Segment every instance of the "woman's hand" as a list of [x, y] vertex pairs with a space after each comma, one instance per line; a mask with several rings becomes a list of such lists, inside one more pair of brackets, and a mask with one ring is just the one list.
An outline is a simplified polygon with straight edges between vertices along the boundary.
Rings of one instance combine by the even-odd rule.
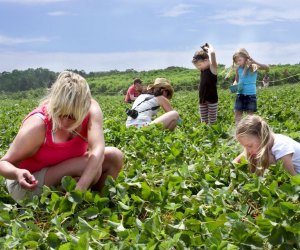
[[24, 169], [17, 169], [16, 176], [17, 176], [17, 180], [22, 188], [26, 189], [33, 190], [37, 187], [38, 183], [38, 182], [35, 178], [28, 170]]

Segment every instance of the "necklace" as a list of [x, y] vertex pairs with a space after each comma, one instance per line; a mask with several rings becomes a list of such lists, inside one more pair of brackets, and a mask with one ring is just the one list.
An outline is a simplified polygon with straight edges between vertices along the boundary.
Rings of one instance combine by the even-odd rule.
[[73, 130], [70, 132], [74, 135], [77, 135], [78, 136], [82, 139], [87, 142], [87, 138], [86, 138], [80, 134], [80, 133], [75, 130]]

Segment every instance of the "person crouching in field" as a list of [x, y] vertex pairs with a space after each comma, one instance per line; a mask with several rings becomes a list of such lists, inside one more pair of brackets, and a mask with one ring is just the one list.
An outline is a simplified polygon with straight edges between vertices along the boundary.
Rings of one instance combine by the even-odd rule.
[[[135, 100], [133, 104], [132, 109], [127, 110], [128, 117], [126, 123], [126, 127], [133, 126], [138, 127], [138, 128], [146, 126], [150, 124], [161, 123], [166, 128], [170, 130], [174, 130], [176, 128], [179, 117], [178, 112], [173, 109], [169, 101], [172, 97], [174, 93], [174, 91], [170, 83], [167, 79], [163, 78], [156, 78], [154, 84], [147, 87], [147, 94], [142, 94]], [[166, 113], [158, 117], [152, 121], [153, 116], [155, 116], [159, 110], [160, 106]]]
[[136, 78], [135, 80], [134, 78], [133, 84], [129, 87], [125, 96], [124, 100], [126, 103], [130, 103], [134, 102], [135, 99], [141, 94], [142, 88], [142, 81], [140, 79]]
[[300, 174], [300, 144], [289, 137], [281, 134], [274, 134], [268, 124], [260, 117], [256, 115], [248, 115], [239, 122], [236, 128], [235, 136], [239, 143], [244, 147], [244, 151], [237, 157], [233, 161], [233, 163], [240, 163], [242, 157], [246, 157], [248, 160], [250, 172], [261, 176], [264, 172], [271, 164], [275, 164], [278, 160], [282, 160], [283, 166], [287, 172], [293, 176], [299, 174]]
[[73, 176], [77, 181], [76, 189], [83, 190], [90, 188], [100, 191], [104, 184], [105, 179], [109, 175], [116, 178], [123, 165], [123, 155], [121, 151], [113, 147], [105, 147], [102, 124], [103, 120], [102, 112], [97, 102], [92, 98], [88, 84], [84, 78], [77, 74], [67, 71], [63, 71], [58, 77], [56, 81], [52, 86], [48, 95], [41, 103], [39, 107], [34, 110], [26, 116], [19, 131], [9, 149], [0, 161], [0, 174], [7, 179], [7, 188], [13, 199], [19, 202], [26, 197], [31, 198], [35, 195], [41, 195], [43, 185], [49, 186], [55, 186], [61, 184], [61, 179], [65, 176]]
[[212, 124], [217, 121], [218, 100], [217, 87], [217, 67], [216, 56], [215, 51], [212, 45], [207, 43], [202, 47], [203, 51], [199, 51], [195, 52], [192, 62], [197, 69], [201, 71], [199, 90], [199, 106], [200, 116], [201, 122]]
[[260, 69], [268, 70], [269, 67], [267, 65], [261, 64], [255, 61], [250, 57], [248, 52], [244, 48], [240, 48], [234, 53], [233, 58], [233, 68], [236, 63], [239, 66], [236, 70], [236, 77], [234, 83], [238, 85], [237, 95], [234, 107], [235, 115], [235, 124], [237, 125], [242, 118], [243, 112], [247, 112], [248, 114], [252, 114], [257, 111], [256, 86], [257, 74], [257, 70]]

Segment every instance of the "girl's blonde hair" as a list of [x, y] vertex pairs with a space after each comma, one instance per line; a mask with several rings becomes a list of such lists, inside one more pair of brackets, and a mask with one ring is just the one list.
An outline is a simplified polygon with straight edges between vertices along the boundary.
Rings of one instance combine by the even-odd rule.
[[268, 124], [258, 115], [248, 115], [241, 120], [238, 124], [236, 129], [235, 136], [237, 138], [245, 136], [255, 136], [261, 141], [258, 154], [254, 157], [248, 157], [248, 153], [247, 154], [249, 169], [250, 173], [255, 173], [259, 176], [263, 175], [264, 171], [269, 167], [269, 142], [272, 136], [272, 131]]
[[[248, 52], [245, 48], [239, 48], [233, 55], [233, 61], [232, 66], [229, 72], [226, 76], [225, 78], [226, 78], [230, 77], [231, 73], [235, 70], [236, 66], [235, 68], [236, 58], [238, 57], [242, 57], [246, 59], [247, 61], [250, 57], [250, 56]], [[256, 64], [252, 64], [246, 63], [245, 68], [244, 66], [243, 74], [244, 76], [247, 75], [247, 74], [250, 69], [253, 73], [254, 72], [257, 70], [257, 66]]]
[[69, 117], [75, 120], [74, 124], [69, 128], [72, 130], [80, 126], [84, 119], [87, 115], [91, 104], [91, 94], [88, 83], [84, 78], [77, 74], [69, 71], [64, 71], [59, 74], [57, 79], [50, 89], [49, 93], [42, 102], [47, 104], [47, 109], [49, 117], [52, 121], [52, 125], [53, 131], [60, 127], [60, 118], [66, 116], [64, 117]]

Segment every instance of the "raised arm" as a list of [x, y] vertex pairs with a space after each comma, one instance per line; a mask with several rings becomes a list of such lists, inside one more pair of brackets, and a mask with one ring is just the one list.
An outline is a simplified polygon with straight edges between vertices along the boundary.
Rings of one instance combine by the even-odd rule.
[[88, 152], [88, 162], [86, 167], [77, 184], [76, 188], [81, 190], [85, 190], [89, 188], [93, 184], [98, 181], [99, 177], [102, 172], [102, 165], [104, 158], [104, 154], [105, 146], [103, 130], [103, 115], [99, 105], [94, 99], [92, 102], [89, 113], [90, 117], [88, 127], [88, 143], [89, 147]]
[[216, 59], [216, 55], [214, 47], [210, 44], [207, 45], [209, 46], [204, 46], [204, 49], [206, 49], [209, 55], [211, 65], [210, 68], [212, 72], [212, 73], [217, 74], [217, 67], [218, 67]]
[[214, 47], [210, 44], [209, 43], [208, 53], [209, 53], [212, 66], [215, 67], [216, 70], [218, 66], [217, 64], [216, 57], [216, 53]]
[[10, 179], [17, 180], [23, 188], [29, 189], [33, 189], [36, 187], [37, 183], [33, 175], [31, 175], [29, 171], [25, 169], [20, 169], [17, 167], [18, 163], [36, 153], [37, 151], [43, 143], [45, 138], [45, 126], [43, 121], [39, 117], [35, 116], [31, 116], [24, 122], [13, 142], [7, 152], [0, 161], [0, 175], [4, 176], [5, 178]]
[[256, 64], [257, 65], [259, 69], [268, 70], [269, 68], [269, 66], [264, 64], [261, 64], [257, 62], [253, 59], [250, 57], [248, 58], [250, 59], [248, 59], [251, 64]]

